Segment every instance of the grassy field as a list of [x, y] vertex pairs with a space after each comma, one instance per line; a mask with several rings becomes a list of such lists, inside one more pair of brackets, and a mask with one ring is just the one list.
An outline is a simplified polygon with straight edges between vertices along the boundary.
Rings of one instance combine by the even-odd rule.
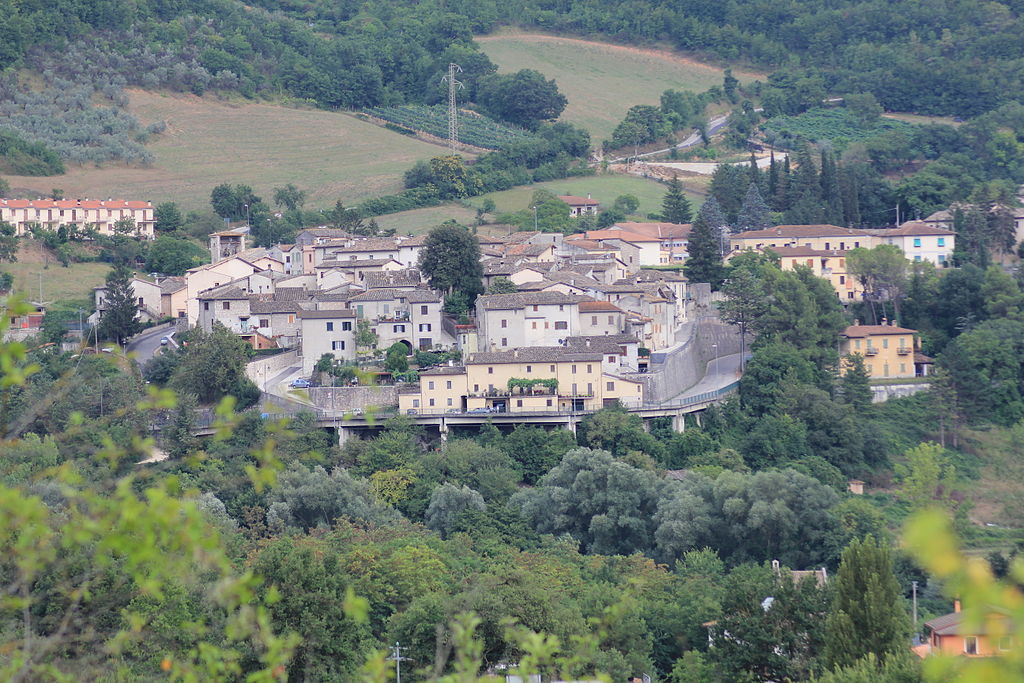
[[[544, 189], [558, 195], [570, 194], [581, 196], [589, 194], [604, 206], [611, 206], [616, 197], [625, 194], [635, 195], [640, 201], [638, 215], [642, 216], [660, 211], [662, 199], [666, 191], [666, 186], [657, 182], [637, 177], [614, 174], [551, 181], [516, 188], [471, 199], [471, 204], [478, 205], [484, 198], [490, 198], [495, 202], [498, 212], [508, 212], [521, 210], [529, 207], [533, 193], [537, 190]], [[701, 204], [702, 200], [694, 195], [690, 195], [690, 199], [695, 209]]]
[[948, 125], [954, 127], [962, 125], [963, 121], [957, 121], [952, 117], [932, 116], [928, 116], [906, 113], [884, 113], [883, 117], [921, 125], [934, 124]]
[[475, 211], [456, 204], [452, 203], [434, 207], [418, 209], [375, 217], [376, 222], [383, 228], [394, 228], [398, 234], [419, 234], [427, 232], [433, 227], [448, 220], [453, 219], [462, 224], [469, 225], [474, 219], [476, 215]]
[[103, 263], [76, 263], [64, 268], [49, 251], [32, 241], [22, 240], [17, 262], [2, 264], [0, 271], [10, 272], [14, 278], [14, 291], [24, 292], [28, 299], [35, 301], [39, 299], [41, 274], [43, 300], [49, 302], [63, 302], [75, 300], [91, 300], [93, 288], [104, 284], [110, 265]]
[[143, 125], [164, 120], [169, 128], [147, 146], [157, 157], [152, 168], [136, 168], [117, 165], [70, 168], [66, 175], [46, 178], [7, 176], [12, 188], [47, 194], [56, 186], [72, 197], [120, 197], [177, 202], [186, 209], [208, 209], [211, 188], [223, 182], [250, 184], [269, 203], [275, 187], [291, 183], [309, 192], [307, 208], [331, 207], [338, 198], [350, 205], [367, 198], [401, 191], [401, 174], [416, 161], [443, 153], [443, 148], [404, 136], [344, 114], [250, 102], [232, 103], [186, 95], [165, 95], [133, 90], [130, 108]]
[[[561, 119], [586, 127], [591, 132], [595, 145], [606, 139], [631, 106], [638, 104], [658, 104], [661, 93], [668, 88], [701, 91], [722, 83], [723, 70], [668, 51], [643, 49], [592, 41], [521, 32], [505, 32], [476, 39], [501, 72], [510, 72], [525, 68], [535, 69], [556, 81], [561, 91], [569, 100]], [[734, 75], [744, 83], [762, 76], [756, 74], [734, 70]]]

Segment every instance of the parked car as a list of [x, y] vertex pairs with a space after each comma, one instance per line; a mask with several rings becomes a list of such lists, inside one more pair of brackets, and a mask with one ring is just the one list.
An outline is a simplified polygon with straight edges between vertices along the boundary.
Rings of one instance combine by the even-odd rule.
[[160, 345], [162, 346], [166, 346], [168, 345], [170, 340], [169, 337], [164, 336], [160, 340]]
[[309, 379], [297, 378], [291, 382], [289, 386], [292, 388], [310, 388], [312, 385]]
[[408, 409], [407, 411], [407, 415], [417, 415], [418, 413], [419, 412], [415, 409]]
[[462, 412], [462, 410], [458, 408], [450, 408], [446, 410], [446, 413], [451, 414], [457, 414]]
[[492, 408], [487, 406], [483, 406], [485, 407], [480, 407], [469, 410], [468, 413], [474, 413], [478, 414], [483, 413], [489, 413], [493, 412]]

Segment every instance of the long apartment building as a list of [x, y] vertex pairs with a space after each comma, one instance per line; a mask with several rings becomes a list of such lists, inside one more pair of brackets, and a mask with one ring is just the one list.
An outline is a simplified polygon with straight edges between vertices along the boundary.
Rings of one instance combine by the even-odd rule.
[[443, 366], [421, 372], [419, 385], [399, 394], [399, 407], [402, 412], [416, 414], [475, 411], [481, 412], [535, 413], [592, 411], [617, 401], [627, 406], [640, 406], [643, 401], [643, 384], [637, 379], [606, 372], [604, 349], [583, 344], [573, 348], [558, 346], [538, 346], [505, 351], [472, 353], [467, 356], [463, 366]]
[[91, 229], [105, 235], [113, 235], [115, 222], [129, 217], [135, 222], [137, 236], [153, 240], [155, 220], [153, 204], [149, 201], [72, 199], [64, 200], [39, 199], [35, 200], [17, 199], [0, 199], [0, 220], [13, 224], [19, 236], [27, 233], [30, 225], [35, 224], [54, 231], [62, 226], [74, 226], [80, 230]]

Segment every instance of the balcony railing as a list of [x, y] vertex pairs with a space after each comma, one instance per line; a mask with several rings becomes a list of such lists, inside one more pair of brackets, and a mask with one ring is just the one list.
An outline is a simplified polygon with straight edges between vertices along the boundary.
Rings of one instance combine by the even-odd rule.
[[913, 349], [910, 347], [899, 347], [896, 352], [900, 355], [907, 355], [913, 352]]
[[865, 354], [869, 356], [877, 355], [878, 354], [878, 350], [877, 348], [869, 347], [868, 349], [867, 347]]

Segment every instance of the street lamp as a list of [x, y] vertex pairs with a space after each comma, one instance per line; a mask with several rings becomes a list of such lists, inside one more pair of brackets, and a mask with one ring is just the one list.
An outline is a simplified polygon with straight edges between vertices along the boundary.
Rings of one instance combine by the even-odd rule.
[[712, 344], [712, 348], [714, 353], [714, 373], [717, 380], [718, 370], [718, 354], [717, 350], [718, 346], [717, 344]]
[[244, 207], [246, 211], [246, 227], [250, 229], [251, 230], [250, 212], [249, 208], [250, 210], [249, 204], [245, 203]]

